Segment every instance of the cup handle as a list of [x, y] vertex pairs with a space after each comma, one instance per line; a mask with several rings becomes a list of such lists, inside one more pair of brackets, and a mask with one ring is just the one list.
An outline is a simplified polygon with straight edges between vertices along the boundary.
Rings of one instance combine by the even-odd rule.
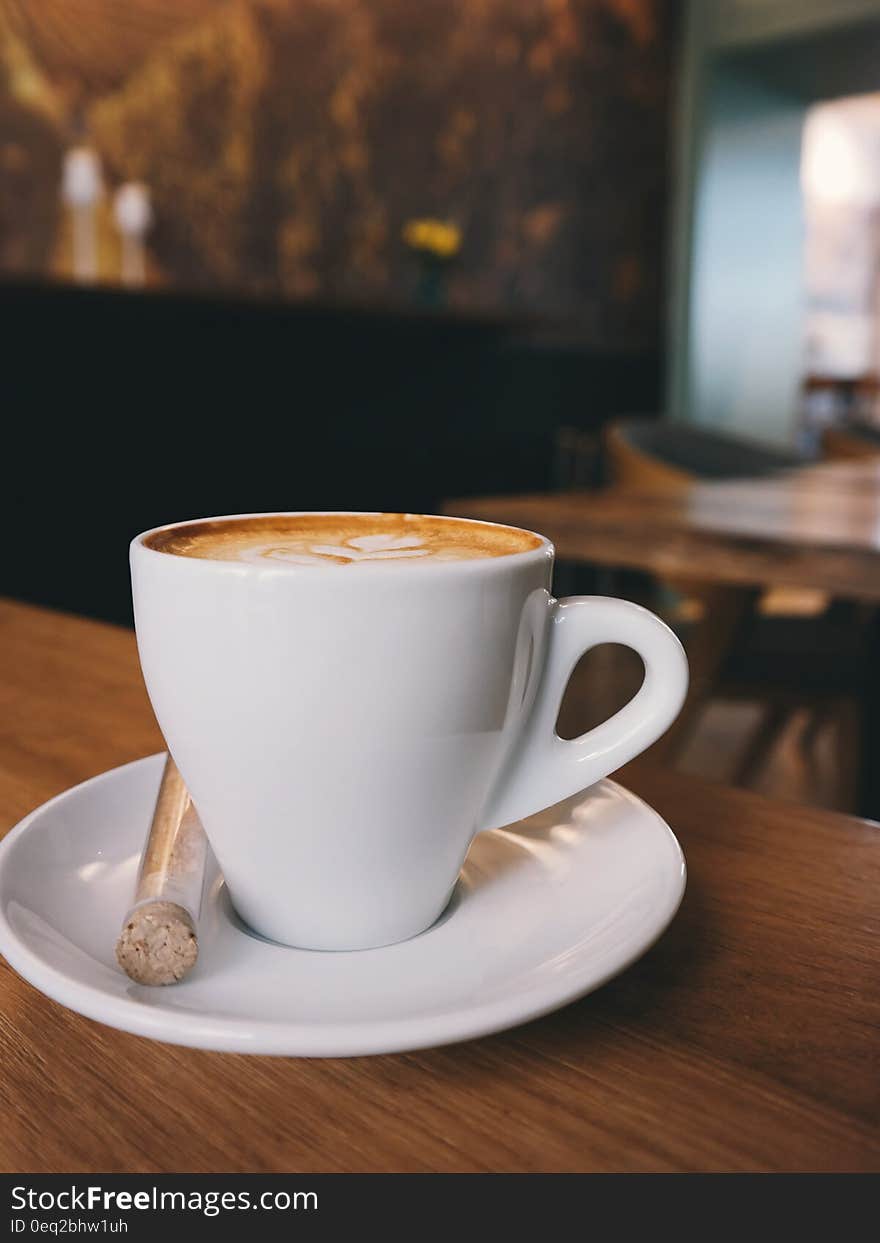
[[[548, 648], [535, 699], [481, 816], [481, 831], [516, 822], [589, 787], [642, 752], [666, 731], [681, 709], [688, 687], [688, 664], [682, 645], [666, 624], [648, 610], [625, 600], [588, 596], [550, 601]], [[575, 666], [585, 652], [602, 643], [624, 644], [637, 652], [645, 664], [644, 682], [632, 700], [607, 720], [573, 740], [562, 740], [554, 729], [562, 697]]]

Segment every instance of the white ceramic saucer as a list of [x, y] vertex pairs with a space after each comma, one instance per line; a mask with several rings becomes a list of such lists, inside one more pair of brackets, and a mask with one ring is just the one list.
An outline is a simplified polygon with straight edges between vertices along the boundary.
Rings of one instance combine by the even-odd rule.
[[233, 911], [215, 866], [209, 876], [200, 928], [200, 959], [191, 977], [176, 986], [152, 989], [133, 984], [115, 965], [114, 942], [132, 892], [137, 864], [157, 791], [164, 757], [159, 754], [111, 771], [67, 791], [30, 814], [0, 844], [0, 951], [20, 974], [50, 997], [98, 1021], [136, 1034], [207, 1049], [277, 1055], [340, 1056], [390, 1052], [447, 1043], [491, 1033], [542, 1015], [598, 987], [641, 955], [663, 931], [679, 907], [685, 884], [685, 863], [677, 841], [665, 823], [639, 799], [610, 781], [523, 823], [476, 837], [450, 908], [431, 929], [410, 941], [377, 950], [332, 953], [296, 950], [267, 942], [246, 930]]

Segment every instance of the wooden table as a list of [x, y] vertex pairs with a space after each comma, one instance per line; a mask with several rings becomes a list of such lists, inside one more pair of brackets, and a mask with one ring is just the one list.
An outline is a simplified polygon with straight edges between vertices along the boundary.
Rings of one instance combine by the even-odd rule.
[[[876, 966], [880, 931], [880, 830], [870, 823], [791, 806], [633, 766], [625, 780], [662, 812], [679, 836], [689, 861], [689, 885], [681, 913], [655, 948], [624, 975], [579, 1003], [509, 1033], [435, 1051], [353, 1060], [313, 1061], [204, 1053], [155, 1043], [101, 1027], [49, 1001], [0, 963], [0, 1170], [44, 1172], [879, 1170], [880, 1166], [880, 980]], [[75, 782], [162, 747], [140, 679], [132, 634], [121, 629], [0, 601], [0, 833], [36, 805]]]
[[447, 513], [515, 524], [538, 530], [554, 541], [559, 557], [602, 565], [645, 569], [663, 576], [706, 580], [740, 587], [783, 586], [815, 588], [846, 598], [880, 604], [880, 461], [821, 464], [762, 479], [693, 484], [679, 492], [642, 494], [610, 490], [603, 492], [570, 492], [466, 498], [449, 501], [444, 508]]
[[[689, 646], [692, 680], [688, 704], [659, 749], [668, 754], [692, 727], [694, 716], [711, 689], [731, 643], [747, 621], [761, 591], [773, 587], [812, 588], [844, 600], [880, 605], [880, 461], [858, 461], [821, 464], [762, 479], [694, 484], [675, 493], [573, 492], [469, 498], [447, 502], [445, 512], [523, 526], [544, 533], [555, 543], [560, 559], [646, 571], [664, 579], [687, 580], [711, 589], [702, 594], [706, 615]], [[875, 624], [868, 637], [868, 656], [860, 696], [861, 752], [858, 807], [866, 815], [880, 819], [880, 767], [873, 758], [880, 753], [880, 625]]]

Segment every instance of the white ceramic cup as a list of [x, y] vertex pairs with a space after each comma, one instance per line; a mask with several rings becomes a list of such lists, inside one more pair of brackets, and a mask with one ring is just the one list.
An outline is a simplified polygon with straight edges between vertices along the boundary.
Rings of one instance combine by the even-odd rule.
[[[641, 752], [663, 733], [680, 710], [689, 680], [683, 647], [663, 622], [636, 604], [600, 596], [555, 600], [550, 593], [554, 549], [549, 542], [510, 555], [455, 561], [414, 560], [345, 569], [198, 559], [145, 547], [146, 531], [131, 543], [131, 563], [137, 638], [144, 678], [162, 733], [195, 802], [239, 916], [259, 934], [290, 945], [325, 950], [370, 948], [407, 939], [432, 925], [448, 903], [471, 840], [479, 832], [516, 821], [586, 788]], [[571, 742], [554, 732], [559, 705], [571, 672], [584, 652], [602, 642], [628, 645], [645, 661], [645, 681], [635, 697], [613, 717]]]

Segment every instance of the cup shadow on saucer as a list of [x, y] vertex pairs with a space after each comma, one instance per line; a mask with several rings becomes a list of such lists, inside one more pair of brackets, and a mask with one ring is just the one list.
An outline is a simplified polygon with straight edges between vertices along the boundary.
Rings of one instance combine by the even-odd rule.
[[[454, 916], [463, 905], [477, 900], [482, 893], [510, 877], [513, 873], [535, 866], [536, 855], [555, 849], [551, 837], [552, 830], [559, 818], [566, 819], [572, 805], [583, 801], [584, 795], [578, 795], [537, 818], [477, 835], [471, 846], [450, 898], [439, 917], [427, 928], [409, 940], [417, 940], [435, 933]], [[249, 925], [236, 910], [225, 882], [219, 877], [215, 882], [219, 887], [216, 900], [221, 915], [237, 932], [273, 948], [284, 949], [296, 948], [263, 936]], [[577, 831], [585, 831], [582, 824]]]
[[[300, 953], [368, 953], [391, 947], [381, 946], [357, 951], [305, 950], [300, 947], [290, 946], [263, 936], [244, 921], [235, 908], [225, 882], [220, 879], [217, 901], [223, 916], [236, 931], [254, 940], [277, 949], [285, 950], [293, 949]], [[432, 933], [452, 918], [462, 901], [462, 881], [460, 877], [455, 886], [451, 896], [440, 916], [427, 928], [409, 940], [416, 940]]]

